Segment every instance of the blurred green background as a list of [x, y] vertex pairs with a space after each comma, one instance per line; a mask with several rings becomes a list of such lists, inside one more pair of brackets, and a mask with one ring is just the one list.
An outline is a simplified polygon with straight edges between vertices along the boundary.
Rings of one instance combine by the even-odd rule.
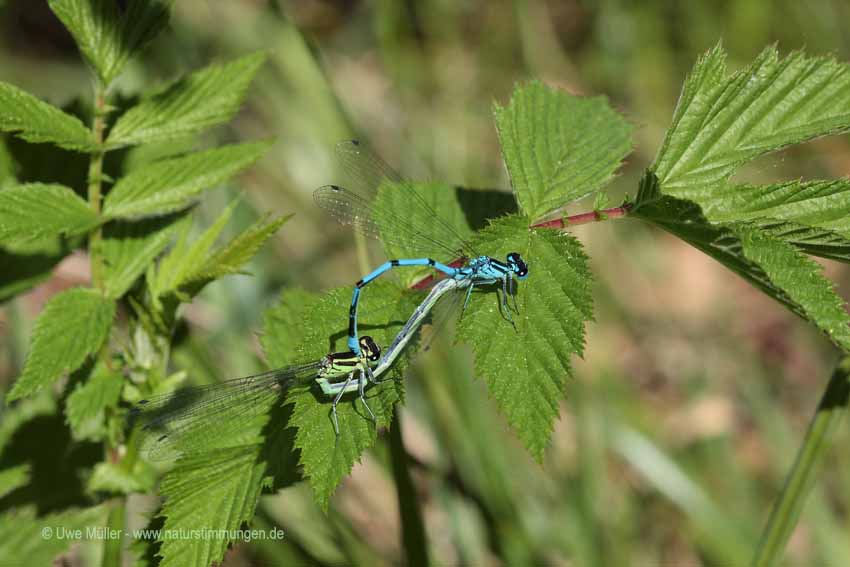
[[[387, 161], [412, 178], [430, 177], [473, 187], [509, 189], [491, 113], [493, 101], [506, 102], [515, 82], [535, 77], [576, 94], [603, 95], [636, 126], [635, 150], [609, 191], [614, 202], [636, 191], [640, 172], [652, 159], [671, 116], [682, 81], [698, 56], [722, 38], [732, 70], [746, 64], [769, 43], [850, 61], [850, 5], [839, 1], [626, 2], [431, 0], [405, 2], [212, 0], [176, 3], [170, 27], [122, 77], [117, 91], [136, 92], [212, 62], [260, 49], [270, 53], [237, 120], [213, 134], [223, 140], [277, 139], [268, 157], [226, 189], [208, 192], [199, 214], [211, 220], [232, 197], [242, 196], [234, 232], [265, 212], [296, 214], [251, 266], [254, 277], [233, 277], [210, 286], [185, 314], [190, 332], [175, 353], [174, 364], [191, 371], [198, 382], [231, 378], [264, 368], [257, 338], [264, 312], [290, 285], [320, 290], [350, 284], [362, 275], [350, 232], [335, 225], [312, 204], [311, 190], [332, 180], [331, 149], [335, 141], [354, 135], [370, 140]], [[636, 221], [620, 220], [575, 228], [591, 257], [596, 280], [596, 321], [589, 326], [586, 357], [577, 361], [545, 463], [535, 464], [510, 432], [482, 384], [473, 378], [470, 351], [441, 342], [422, 355], [407, 379], [408, 403], [401, 411], [405, 446], [414, 460], [414, 478], [434, 564], [670, 565], [747, 564], [837, 355], [819, 334], [701, 253]], [[399, 513], [385, 435], [337, 491], [327, 517], [316, 508], [305, 483], [263, 499], [254, 527], [281, 526], [285, 541], [243, 544], [228, 552], [225, 565], [327, 563], [395, 564], [402, 560]], [[89, 79], [70, 38], [43, 2], [0, 1], [0, 80], [14, 83], [58, 105], [73, 105], [77, 95], [90, 96]], [[833, 449], [788, 547], [787, 564], [850, 564], [850, 455]], [[84, 259], [73, 256], [60, 265], [53, 279], [0, 309], [0, 387], [7, 388], [22, 366], [33, 320], [49, 295], [86, 277]], [[741, 175], [751, 180], [840, 177], [850, 170], [850, 145], [841, 137], [813, 142], [761, 161]], [[56, 174], [56, 166], [35, 161], [20, 172], [26, 181]], [[850, 292], [847, 269], [825, 262], [843, 297]], [[850, 441], [846, 425], [834, 439], [837, 448]], [[138, 510], [151, 509], [149, 497], [132, 500]], [[368, 262], [374, 266], [381, 258], [375, 246]], [[69, 164], [61, 175], [82, 175]]]

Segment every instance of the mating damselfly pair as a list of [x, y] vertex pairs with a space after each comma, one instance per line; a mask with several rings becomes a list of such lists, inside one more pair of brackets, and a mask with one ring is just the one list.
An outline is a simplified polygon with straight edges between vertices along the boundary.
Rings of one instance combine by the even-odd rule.
[[[140, 401], [132, 410], [131, 417], [142, 429], [144, 450], [153, 458], [186, 455], [203, 449], [210, 435], [226, 435], [260, 413], [267, 412], [293, 386], [314, 383], [331, 404], [328, 418], [339, 436], [337, 406], [345, 393], [356, 392], [366, 414], [376, 421], [364, 394], [366, 387], [386, 381], [381, 377], [391, 367], [437, 303], [450, 292], [457, 300], [464, 297], [461, 313], [466, 310], [474, 287], [496, 284], [501, 292], [500, 306], [506, 320], [513, 323], [508, 297], [514, 292], [514, 281], [528, 277], [528, 267], [519, 253], [509, 252], [504, 262], [478, 253], [448, 221], [441, 218], [413, 184], [404, 180], [380, 159], [355, 140], [337, 144], [337, 157], [352, 183], [348, 186], [327, 185], [314, 192], [315, 202], [343, 224], [349, 225], [359, 232], [414, 251], [440, 251], [448, 257], [444, 263], [425, 256], [397, 259], [386, 262], [356, 283], [349, 311], [348, 352], [328, 354], [319, 360], [274, 370], [209, 386], [192, 387]], [[368, 336], [359, 336], [357, 324], [361, 290], [384, 273], [402, 266], [431, 267], [443, 276], [417, 308], [385, 351]], [[400, 197], [411, 214], [404, 219], [381, 205], [381, 196]]]

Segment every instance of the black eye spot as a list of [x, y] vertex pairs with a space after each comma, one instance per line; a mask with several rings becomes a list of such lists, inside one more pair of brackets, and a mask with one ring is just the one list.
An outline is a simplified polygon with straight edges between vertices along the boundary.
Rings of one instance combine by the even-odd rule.
[[380, 358], [381, 350], [379, 346], [375, 343], [371, 336], [363, 336], [360, 340], [361, 349], [365, 354], [367, 359], [371, 361], [375, 361]]
[[355, 139], [356, 140], [351, 140], [351, 143], [356, 146], [358, 146], [360, 145], [360, 141]]

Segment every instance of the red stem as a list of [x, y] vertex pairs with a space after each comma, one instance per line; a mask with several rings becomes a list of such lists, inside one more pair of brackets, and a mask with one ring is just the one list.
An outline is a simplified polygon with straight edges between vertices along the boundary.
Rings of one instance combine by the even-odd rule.
[[630, 209], [630, 205], [625, 205], [596, 211], [592, 211], [546, 221], [532, 225], [531, 228], [549, 228], [562, 229], [567, 227], [605, 220], [612, 218], [618, 218], [626, 216]]
[[[629, 213], [631, 208], [630, 204], [625, 204], [621, 206], [596, 211], [592, 211], [555, 219], [534, 224], [529, 228], [539, 228], [564, 229], [568, 227], [611, 219], [624, 217]], [[436, 279], [441, 279], [442, 275], [435, 274], [426, 277], [413, 284], [410, 288], [419, 290], [424, 289], [431, 285]], [[451, 267], [461, 267], [467, 259], [462, 257], [454, 260], [448, 264]]]

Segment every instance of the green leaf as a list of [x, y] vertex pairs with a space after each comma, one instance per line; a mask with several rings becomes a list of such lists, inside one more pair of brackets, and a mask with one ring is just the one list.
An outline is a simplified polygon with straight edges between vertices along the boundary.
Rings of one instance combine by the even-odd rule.
[[789, 243], [804, 253], [844, 262], [850, 262], [850, 240], [842, 234], [829, 230], [817, 227], [812, 227], [778, 219], [758, 219], [750, 222], [761, 230], [774, 237]]
[[85, 536], [86, 530], [94, 526], [101, 527], [105, 525], [106, 509], [102, 506], [83, 509], [69, 509], [37, 518], [35, 507], [28, 507], [10, 510], [0, 515], [0, 558], [26, 558], [26, 563], [33, 565], [51, 565], [57, 557], [71, 546], [85, 538], [76, 539], [69, 534], [79, 531]]
[[137, 146], [126, 149], [125, 156], [122, 162], [124, 176], [168, 158], [173, 158], [187, 155], [196, 150], [198, 143], [198, 136], [190, 135], [169, 141]]
[[0, 470], [0, 499], [18, 488], [27, 484], [30, 480], [31, 468], [29, 464], [24, 464], [13, 467], [4, 470]]
[[610, 107], [605, 97], [577, 97], [535, 81], [517, 87], [507, 107], [495, 106], [494, 113], [503, 155], [520, 208], [525, 215], [534, 219], [583, 197], [605, 185], [611, 178], [623, 159], [631, 151], [631, 126]]
[[500, 307], [500, 296], [493, 287], [476, 289], [459, 325], [458, 340], [469, 343], [474, 350], [476, 374], [487, 382], [489, 390], [518, 436], [536, 459], [542, 460], [564, 393], [565, 378], [572, 375], [571, 356], [583, 354], [585, 323], [592, 319], [592, 277], [587, 264], [587, 258], [579, 242], [569, 234], [547, 229], [529, 230], [527, 217], [511, 216], [497, 220], [477, 235], [473, 245], [484, 254], [503, 258], [508, 252], [519, 252], [528, 263], [530, 272], [527, 280], [516, 282], [518, 314], [513, 314], [516, 330], [505, 320]]
[[281, 366], [297, 363], [296, 354], [293, 350], [293, 346], [300, 343], [304, 334], [303, 322], [309, 315], [311, 306], [318, 302], [318, 296], [314, 293], [300, 288], [287, 288], [281, 295], [279, 305], [265, 311], [263, 327], [264, 331], [261, 340], [266, 357], [270, 363], [276, 366]]
[[124, 295], [137, 279], [141, 275], [172, 240], [181, 222], [188, 218], [180, 213], [169, 216], [133, 222], [127, 221], [115, 221], [107, 225], [103, 232], [102, 249], [105, 263], [104, 290], [108, 297], [116, 299]]
[[[366, 415], [355, 393], [344, 396], [338, 407], [340, 435], [335, 434], [330, 415], [332, 401], [324, 396], [314, 383], [293, 387], [287, 395], [287, 404], [292, 404], [292, 414], [288, 424], [296, 428], [295, 447], [300, 450], [300, 461], [320, 507], [326, 510], [331, 495], [340, 481], [349, 474], [353, 465], [376, 440], [376, 427]], [[302, 291], [282, 293], [282, 303], [266, 312], [262, 341], [270, 364], [275, 367], [319, 359], [329, 352], [346, 349], [348, 308], [351, 300], [352, 287], [335, 289], [322, 297]], [[387, 281], [375, 281], [363, 294], [364, 305], [381, 305], [382, 309], [365, 309], [358, 318], [361, 332], [372, 336], [378, 345], [384, 347], [389, 344], [415, 309], [419, 295], [405, 292]], [[399, 378], [368, 389], [365, 397], [381, 428], [389, 425], [394, 405], [403, 396], [403, 386]], [[397, 363], [394, 371], [397, 378], [403, 365], [403, 361]]]
[[235, 114], [241, 104], [249, 85], [265, 58], [260, 52], [227, 63], [210, 66], [179, 81], [160, 92], [143, 100], [120, 117], [110, 132], [107, 143], [110, 147], [170, 140], [188, 135], [227, 121]]
[[160, 566], [208, 565], [221, 560], [232, 538], [226, 533], [217, 530], [235, 531], [252, 518], [263, 487], [267, 463], [257, 459], [261, 450], [259, 444], [213, 451], [180, 461], [163, 479], [160, 488], [161, 493], [166, 499], [161, 513], [165, 518], [164, 530], [188, 530], [209, 529], [211, 533], [224, 533], [222, 537], [179, 539], [164, 539], [158, 554], [163, 557]]
[[49, 142], [66, 149], [88, 152], [93, 146], [93, 140], [90, 130], [78, 119], [20, 89], [7, 83], [0, 82], [0, 131], [10, 132], [29, 142], [36, 143]]
[[654, 176], [648, 172], [642, 181], [637, 205], [631, 213], [658, 226], [691, 244], [732, 270], [803, 318], [813, 322], [841, 349], [850, 349], [850, 318], [844, 310], [843, 303], [827, 280], [822, 276], [820, 266], [807, 258], [790, 243], [777, 237], [794, 229], [775, 224], [738, 223], [712, 224], [707, 221], [698, 205], [692, 202], [659, 194]]
[[155, 272], [148, 272], [153, 276], [148, 278], [148, 284], [154, 297], [159, 297], [178, 290], [180, 286], [186, 279], [188, 274], [205, 261], [211, 248], [229, 220], [237, 203], [236, 200], [225, 208], [213, 224], [209, 227], [190, 245], [189, 240], [189, 233], [191, 226], [187, 223], [183, 224], [177, 243], [168, 254], [164, 256]]
[[251, 260], [261, 247], [292, 215], [268, 221], [261, 219], [238, 235], [225, 245], [207, 257], [201, 265], [186, 274], [180, 283], [180, 288], [191, 296], [196, 295], [205, 285], [223, 276], [242, 273], [242, 267]]
[[99, 221], [98, 217], [74, 191], [65, 186], [33, 183], [20, 185], [0, 191], [0, 242], [25, 241], [47, 236], [82, 234], [95, 227]]
[[271, 146], [270, 142], [226, 146], [181, 157], [163, 160], [137, 170], [120, 179], [104, 201], [104, 214], [108, 217], [136, 217], [142, 215], [163, 214], [185, 208], [204, 190], [219, 184], [253, 163]]
[[215, 449], [183, 459], [162, 479], [160, 491], [165, 500], [162, 512], [165, 530], [185, 530], [208, 529], [223, 534], [221, 538], [164, 539], [159, 553], [163, 558], [160, 566], [205, 565], [220, 561], [229, 543], [234, 540], [234, 533], [253, 517], [261, 493], [264, 488], [276, 489], [291, 485], [295, 481], [296, 455], [293, 446], [292, 430], [286, 427], [289, 413], [286, 408], [277, 405], [271, 412], [249, 422], [239, 444]]
[[775, 286], [785, 291], [789, 298], [798, 306], [804, 317], [816, 325], [838, 346], [846, 352], [850, 351], [850, 317], [844, 307], [844, 302], [835, 291], [832, 283], [823, 276], [823, 267], [811, 260], [788, 244], [751, 225], [743, 224], [735, 224], [732, 229], [741, 241], [743, 254], [751, 262], [761, 267]]
[[22, 373], [7, 396], [9, 401], [31, 395], [58, 378], [64, 372], [78, 369], [90, 354], [97, 352], [108, 336], [115, 313], [115, 303], [92, 289], [72, 288], [52, 297], [38, 317], [31, 335], [31, 347]]
[[105, 418], [107, 409], [116, 407], [120, 398], [124, 380], [120, 373], [109, 369], [103, 363], [98, 363], [85, 382], [78, 383], [67, 399], [65, 411], [67, 422], [71, 429], [72, 437], [77, 441], [89, 440], [94, 441], [99, 441], [104, 439], [107, 432]]
[[685, 83], [671, 127], [652, 167], [664, 193], [700, 203], [727, 180], [743, 164], [769, 152], [821, 136], [836, 134], [850, 130], [850, 73], [847, 66], [827, 57], [807, 57], [801, 52], [795, 52], [781, 60], [775, 48], [765, 49], [749, 67], [726, 77], [725, 54], [719, 45], [700, 59]]
[[850, 238], [850, 179], [844, 178], [835, 180], [818, 180], [805, 182], [797, 180], [762, 186], [750, 185], [720, 184], [709, 193], [701, 194], [700, 203], [706, 218], [714, 222], [726, 222], [766, 218], [779, 219], [813, 227], [822, 227]]
[[133, 470], [128, 471], [125, 465], [126, 461], [118, 463], [108, 462], [101, 462], [96, 464], [86, 486], [87, 491], [92, 493], [103, 492], [127, 494], [152, 491], [156, 485], [157, 477], [155, 470], [142, 460], [137, 459]]
[[119, 3], [109, 0], [50, 0], [49, 5], [51, 9], [71, 33], [89, 65], [96, 70], [97, 75], [102, 84], [109, 85], [120, 73], [130, 57], [143, 48], [153, 39], [168, 22], [172, 0], [132, 0], [123, 8], [119, 8]]

